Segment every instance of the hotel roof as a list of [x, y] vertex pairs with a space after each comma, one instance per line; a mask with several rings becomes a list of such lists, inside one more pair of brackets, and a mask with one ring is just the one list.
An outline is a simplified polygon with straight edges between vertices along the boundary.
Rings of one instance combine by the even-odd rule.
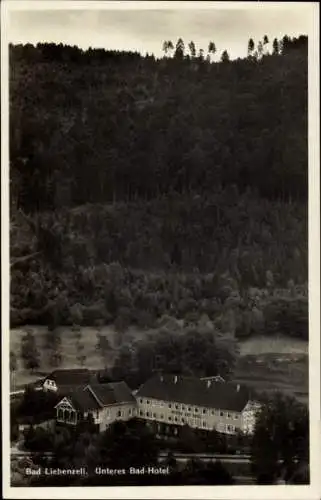
[[239, 412], [243, 410], [250, 399], [250, 393], [247, 387], [234, 384], [227, 382], [217, 382], [209, 380], [202, 380], [198, 378], [169, 375], [159, 375], [150, 379], [140, 387], [136, 394], [137, 398], [142, 397], [183, 404]]

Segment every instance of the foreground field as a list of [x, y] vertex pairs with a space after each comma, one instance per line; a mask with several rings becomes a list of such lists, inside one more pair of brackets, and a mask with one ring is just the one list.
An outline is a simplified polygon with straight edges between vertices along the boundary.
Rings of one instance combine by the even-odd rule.
[[[234, 376], [235, 381], [247, 384], [258, 390], [267, 391], [279, 389], [287, 393], [296, 395], [297, 398], [304, 402], [308, 401], [308, 343], [304, 341], [291, 339], [280, 336], [269, 338], [263, 336], [249, 339], [239, 342], [240, 354]], [[88, 327], [82, 327], [78, 342], [76, 342], [75, 333], [71, 328], [63, 327], [61, 331], [61, 346], [62, 360], [60, 368], [80, 367], [81, 363], [78, 358], [77, 343], [83, 345], [83, 352], [87, 355], [82, 365], [92, 369], [97, 369], [110, 366], [118, 347], [116, 334], [113, 328], [109, 327], [98, 328]], [[11, 330], [10, 343], [10, 349], [17, 355], [17, 368], [11, 378], [11, 390], [16, 390], [53, 370], [49, 362], [49, 354], [46, 345], [47, 327], [34, 326]], [[24, 369], [20, 355], [20, 348], [22, 338], [28, 330], [33, 332], [40, 355], [40, 365], [38, 371], [32, 374]], [[97, 347], [98, 338], [99, 334], [107, 338], [110, 346], [108, 353], [104, 357]], [[143, 335], [145, 333], [131, 328], [124, 337], [124, 341]]]

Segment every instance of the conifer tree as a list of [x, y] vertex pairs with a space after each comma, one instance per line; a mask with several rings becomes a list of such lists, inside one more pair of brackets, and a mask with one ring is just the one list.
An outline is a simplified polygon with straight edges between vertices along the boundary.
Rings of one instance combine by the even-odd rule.
[[248, 44], [248, 56], [254, 55], [253, 54], [253, 52], [255, 47], [254, 40], [251, 38], [250, 37]]
[[222, 53], [221, 58], [221, 62], [229, 62], [230, 60], [229, 54], [228, 54], [227, 50], [224, 50]]
[[175, 51], [175, 58], [179, 59], [183, 59], [184, 55], [185, 47], [184, 40], [183, 42], [182, 38], [179, 38], [176, 44]]
[[279, 43], [277, 38], [274, 38], [273, 43], [273, 55], [278, 55], [279, 53]]
[[194, 58], [196, 57], [196, 50], [195, 43], [192, 41], [191, 41], [188, 46], [190, 51], [191, 57]]

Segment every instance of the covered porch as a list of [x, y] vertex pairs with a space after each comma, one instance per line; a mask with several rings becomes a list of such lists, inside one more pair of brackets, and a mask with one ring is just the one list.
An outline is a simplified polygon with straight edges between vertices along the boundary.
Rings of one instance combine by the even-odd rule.
[[76, 425], [81, 419], [81, 415], [79, 415], [79, 412], [75, 409], [67, 398], [64, 398], [63, 400], [56, 405], [56, 418], [57, 422], [72, 425]]

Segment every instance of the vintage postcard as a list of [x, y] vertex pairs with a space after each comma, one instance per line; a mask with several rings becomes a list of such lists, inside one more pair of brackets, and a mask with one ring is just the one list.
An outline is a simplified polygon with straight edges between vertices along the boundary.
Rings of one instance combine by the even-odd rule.
[[8, 1], [1, 3], [2, 205], [2, 358], [3, 498], [121, 498], [320, 499], [320, 386], [319, 69], [319, 4], [315, 2], [146, 2]]

